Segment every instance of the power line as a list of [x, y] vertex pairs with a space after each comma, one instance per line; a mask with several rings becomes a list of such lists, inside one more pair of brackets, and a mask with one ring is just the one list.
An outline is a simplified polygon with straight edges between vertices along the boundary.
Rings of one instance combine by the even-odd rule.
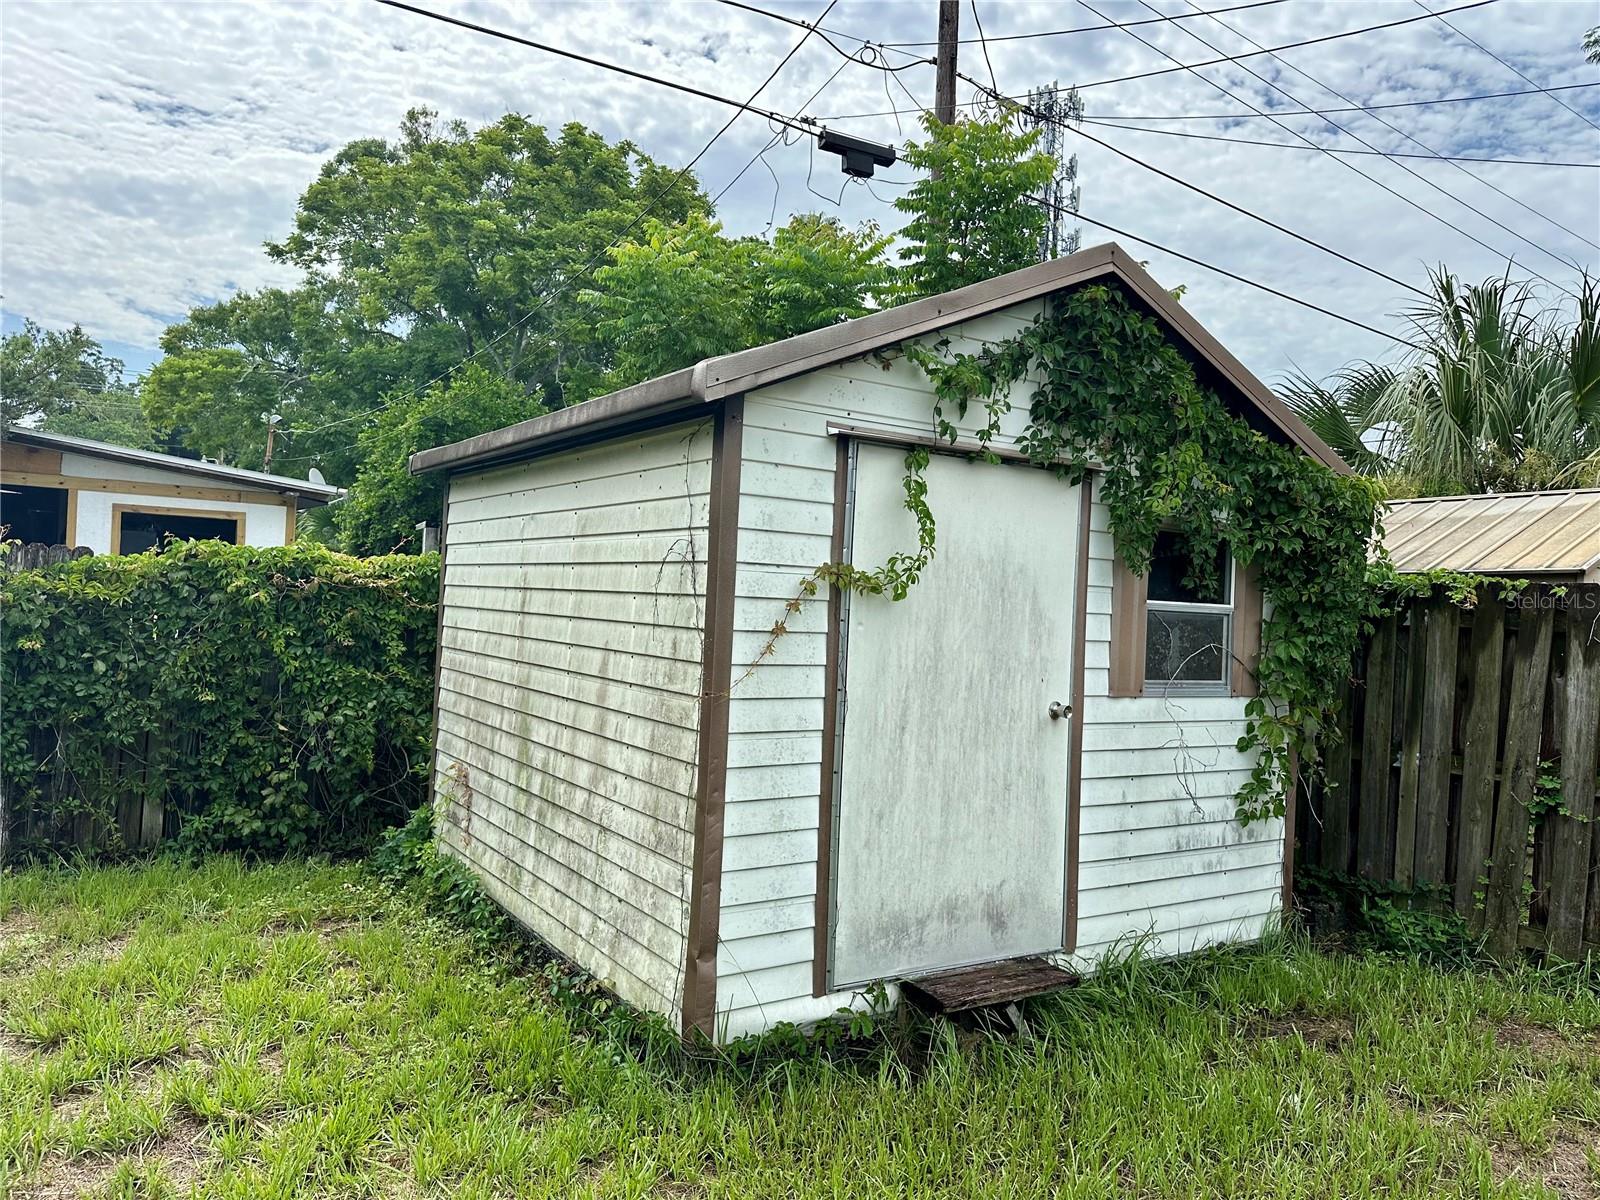
[[[1066, 215], [1082, 220], [1116, 235], [1133, 241], [1266, 293], [1405, 346], [1420, 350], [1425, 348], [1401, 337], [1278, 289], [1133, 233], [1075, 210], [1067, 210]], [[1029, 199], [1049, 207], [1056, 207], [1043, 197], [1030, 196]]]
[[[1404, 203], [1510, 263], [1512, 259], [1467, 231], [1428, 209], [1351, 163], [1329, 153], [1329, 160], [1367, 180]], [[1207, 77], [1190, 67], [1185, 67], [1197, 78], [1225, 95], [1255, 112], [1259, 113], [1263, 111], [1249, 100], [1220, 83]], [[1244, 67], [1248, 73], [1297, 104], [1302, 103], [1289, 92], [1248, 67]], [[1176, 58], [1135, 31], [1127, 30], [1131, 37], [1170, 60], [1176, 62]], [[1324, 153], [1327, 149], [1313, 142], [1303, 134], [1280, 122], [1274, 121], [1284, 131]], [[1530, 274], [1562, 290], [1568, 290], [1529, 267]], [[1084, 7], [1098, 16], [1104, 16], [1087, 0], [1078, 0]], [[1369, 144], [1334, 122], [1328, 122], [1365, 145]], [[1204, 45], [1211, 45], [1185, 27], [1184, 31]], [[1395, 164], [1413, 175], [1418, 174], [1403, 163]], [[1431, 186], [1438, 187], [1424, 177], [1417, 175]]]
[[[314, 428], [286, 431], [303, 434], [316, 432], [370, 415], [400, 399], [411, 398], [442, 380], [466, 362], [470, 361], [523, 325], [565, 293], [575, 279], [583, 276], [644, 221], [666, 195], [676, 189], [711, 148], [732, 126], [745, 111], [764, 112], [752, 104], [800, 50], [812, 33], [808, 29], [743, 104], [707, 93], [699, 93], [732, 105], [737, 110], [688, 163], [652, 197], [630, 224], [600, 251], [591, 257], [578, 272], [569, 274], [565, 284], [551, 293], [510, 326], [453, 367], [400, 397], [392, 397], [373, 408]], [[376, 0], [383, 4], [428, 16], [493, 36], [502, 37], [541, 49], [546, 47], [499, 31], [418, 9], [395, 0]], [[813, 131], [780, 114], [762, 113], [782, 124], [809, 134]], [[839, 0], [830, 0], [818, 21], [823, 20]], [[656, 81], [677, 87], [667, 81]], [[627, 74], [639, 74], [625, 69]]]
[[[1461, 174], [1502, 196], [1555, 227], [1598, 250], [1600, 245], [1491, 182], [1476, 175], [1457, 163], [1451, 162], [1451, 166]], [[1280, 62], [1325, 91], [1350, 104], [1357, 104], [1354, 99], [1301, 68], [1281, 58], [1274, 56]], [[1381, 115], [1368, 113], [1374, 120], [1442, 161], [1448, 161], [1429, 145], [1408, 133]], [[1211, 17], [1215, 23], [1249, 44], [1259, 46], [1257, 42], [1220, 18]], [[1500, 226], [1552, 258], [1560, 259], [1546, 248], [1505, 226]], [[1199, 9], [1193, 0], [1184, 0], [1190, 8]], [[1412, 157], [1408, 155], [1385, 155], [1392, 158]]]
[[[988, 38], [958, 39], [958, 44], [1027, 40], [1106, 30], [1116, 27], [1110, 23], [1052, 30], [1005, 35], [995, 35]], [[1237, 4], [1209, 11], [1204, 14], [1181, 14], [1141, 19], [1131, 24], [1154, 24], [1192, 19], [1197, 15], [1210, 15], [1214, 13], [1226, 13], [1271, 6], [1285, 2], [1285, 0], [1253, 0], [1253, 2]], [[898, 48], [935, 46], [937, 42], [923, 41], [881, 43], [890, 48]]]
[[[1424, 154], [1330, 147], [1324, 147], [1328, 152], [1340, 155], [1371, 156], [1453, 162], [1472, 162], [1488, 164], [1548, 167], [1600, 169], [1600, 163], [1502, 158], [1479, 156]], [[1235, 137], [1121, 124], [1114, 120], [1086, 118], [1081, 118], [1086, 124], [1156, 135], [1264, 147], [1272, 147], [1305, 152], [1316, 148], [1297, 143]]]
[[977, 0], [969, 0], [975, 26], [978, 32], [978, 42], [982, 50], [984, 60], [994, 89], [999, 91], [997, 79], [989, 52], [988, 41], [985, 37], [977, 5]]
[[[1342, 39], [1422, 21], [1438, 15], [1430, 12], [1425, 15], [1405, 18], [1235, 55], [1225, 55], [1215, 59], [1192, 63], [1182, 63], [1173, 67], [1110, 78], [1074, 85], [1080, 91], [1090, 88], [1160, 76], [1209, 66], [1236, 63], [1243, 59]], [[1441, 11], [1453, 13], [1493, 4], [1498, 0], [1472, 0], [1472, 2]], [[1113, 26], [1127, 31], [1133, 22], [1116, 23], [1086, 3], [1085, 8]]]
[[829, 38], [829, 34], [858, 42], [862, 50], [873, 49], [894, 48], [899, 53], [910, 58], [909, 62], [891, 68], [884, 60], [880, 69], [890, 72], [896, 72], [920, 65], [932, 65], [934, 59], [912, 55], [905, 51], [852, 34], [826, 28], [815, 22], [810, 23], [737, 0], [717, 0], [726, 6], [779, 21], [795, 27], [815, 32], [828, 46], [847, 59], [873, 66], [880, 66], [858, 58], [859, 50], [853, 53], [840, 47]]
[[422, 8], [397, 0], [374, 0], [381, 4], [475, 32], [569, 59], [753, 113], [807, 133], [815, 133], [815, 128], [778, 113], [682, 83], [523, 37], [509, 32]]
[[1418, 0], [1412, 0], [1418, 7], [1479, 50], [1504, 66], [1533, 87], [1536, 92], [1546, 95], [1556, 103], [1594, 128], [1600, 131], [1600, 125], [1585, 114], [1569, 105], [1553, 93], [1564, 89], [1543, 87], [1515, 66], [1466, 34], [1446, 19], [1442, 14], [1451, 10], [1432, 11]]
[[[1068, 123], [1062, 123], [1064, 128], [1159, 176], [1357, 268], [1425, 298], [1426, 292], [1355, 258], [1180, 177], [1141, 159], [1135, 155]], [[995, 99], [1014, 106], [1019, 110], [1046, 120], [1052, 119], [1014, 98], [991, 92]], [[961, 73], [960, 78], [983, 92], [989, 91], [980, 81]]]
[[[1376, 111], [1520, 97], [1552, 92], [1600, 87], [1600, 82], [1586, 82], [1551, 87], [1428, 99], [1351, 107], [1316, 109], [1304, 108], [1282, 109], [1251, 113], [1167, 114], [1138, 115], [1109, 113], [1091, 113], [1084, 119], [1153, 122], [1208, 120], [1236, 121], [1261, 118], [1272, 119], [1287, 116], [1320, 116], [1345, 113], [1371, 113]], [[873, 118], [906, 114], [908, 110], [891, 109], [877, 112], [831, 114], [819, 117], [818, 121], [832, 121]], [[957, 106], [970, 109], [983, 102], [968, 101]], [[1141, 22], [1128, 22], [1122, 27], [1127, 28]]]

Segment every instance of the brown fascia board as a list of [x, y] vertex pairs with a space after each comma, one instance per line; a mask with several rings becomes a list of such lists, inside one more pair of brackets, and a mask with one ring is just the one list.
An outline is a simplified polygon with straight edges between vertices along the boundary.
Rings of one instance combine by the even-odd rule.
[[412, 455], [411, 472], [482, 465], [562, 442], [569, 435], [594, 432], [738, 394], [905, 341], [1094, 279], [1115, 276], [1230, 387], [1241, 393], [1282, 436], [1334, 471], [1349, 474], [1348, 466], [1185, 310], [1126, 251], [1110, 243], [952, 291], [776, 342], [727, 355], [511, 427]]

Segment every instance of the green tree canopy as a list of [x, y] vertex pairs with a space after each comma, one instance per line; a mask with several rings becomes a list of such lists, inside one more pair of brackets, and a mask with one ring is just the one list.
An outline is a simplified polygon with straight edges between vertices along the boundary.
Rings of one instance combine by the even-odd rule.
[[104, 353], [101, 344], [76, 324], [66, 331], [46, 330], [31, 320], [25, 320], [23, 329], [0, 339], [0, 422], [7, 424], [68, 419], [75, 415], [79, 423], [92, 423], [96, 412], [109, 417], [126, 413], [130, 404], [136, 406], [135, 393], [124, 384], [124, 363]]
[[1028, 199], [1042, 191], [1056, 170], [1055, 160], [1036, 149], [1041, 130], [1024, 130], [1015, 114], [945, 125], [925, 114], [923, 120], [927, 141], [907, 144], [902, 156], [910, 166], [926, 173], [894, 205], [911, 217], [900, 232], [904, 241], [894, 294], [902, 301], [935, 295], [1035, 263], [1047, 216], [1042, 208]]
[[1431, 298], [1406, 314], [1412, 339], [1422, 347], [1395, 365], [1357, 364], [1322, 382], [1295, 375], [1282, 387], [1284, 397], [1318, 434], [1360, 473], [1384, 478], [1392, 494], [1457, 494], [1600, 485], [1600, 285], [1585, 277], [1574, 307], [1541, 308], [1531, 285], [1500, 276], [1469, 287], [1441, 269], [1432, 275]]
[[418, 396], [396, 395], [386, 402], [373, 422], [359, 433], [359, 467], [349, 495], [332, 508], [333, 519], [348, 550], [362, 554], [380, 554], [416, 548], [416, 523], [439, 520], [445, 478], [442, 472], [415, 478], [407, 469], [412, 453], [527, 420], [545, 409], [519, 385], [474, 362], [446, 382], [437, 383]]
[[675, 226], [651, 221], [643, 240], [625, 243], [611, 251], [611, 263], [596, 272], [596, 285], [580, 298], [595, 314], [595, 331], [607, 348], [611, 369], [590, 390], [611, 390], [710, 358], [866, 314], [888, 274], [881, 258], [888, 242], [870, 222], [852, 231], [834, 218], [802, 213], [776, 232], [771, 243], [755, 238], [728, 239], [719, 225], [698, 214]]

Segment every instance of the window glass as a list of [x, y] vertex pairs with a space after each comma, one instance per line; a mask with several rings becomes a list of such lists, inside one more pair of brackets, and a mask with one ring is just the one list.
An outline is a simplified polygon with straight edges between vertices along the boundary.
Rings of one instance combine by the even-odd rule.
[[1198, 586], [1187, 581], [1192, 563], [1178, 535], [1164, 530], [1157, 537], [1148, 581], [1145, 650], [1145, 681], [1158, 689], [1225, 694], [1231, 677], [1232, 565], [1226, 550], [1219, 550], [1213, 581]]
[[206, 517], [181, 514], [125, 511], [121, 514], [120, 537], [117, 552], [123, 554], [137, 553], [160, 548], [169, 537], [179, 540], [212, 539], [235, 543], [238, 539], [238, 521], [232, 517]]
[[1225, 604], [1229, 602], [1228, 587], [1228, 553], [1219, 546], [1214, 583], [1200, 587], [1193, 586], [1186, 582], [1191, 560], [1178, 534], [1164, 530], [1157, 533], [1148, 580], [1148, 598], [1152, 601], [1186, 603]]
[[1225, 679], [1229, 656], [1229, 615], [1225, 613], [1152, 608], [1147, 613], [1146, 654], [1147, 658], [1146, 677], [1150, 681], [1191, 683], [1222, 683]]

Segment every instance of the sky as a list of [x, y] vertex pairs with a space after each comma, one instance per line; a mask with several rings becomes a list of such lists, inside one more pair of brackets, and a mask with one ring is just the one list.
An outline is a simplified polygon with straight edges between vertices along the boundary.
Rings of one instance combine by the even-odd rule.
[[[1085, 124], [1082, 132], [1399, 280], [1398, 284], [1295, 240], [1073, 133], [1084, 214], [1382, 329], [1404, 332], [1402, 313], [1437, 264], [1473, 280], [1506, 271], [1533, 277], [1553, 304], [1581, 271], [1600, 272], [1600, 170], [1345, 156], [1144, 132], [1148, 129], [1378, 151], [1600, 163], [1600, 88], [1354, 114], [1258, 119], [1254, 109], [1387, 104], [1530, 88], [1600, 82], [1600, 69], [1583, 61], [1581, 34], [1600, 21], [1596, 0], [1425, 0], [1455, 31], [1411, 0], [1279, 0], [1216, 16], [1045, 36], [1014, 36], [1199, 11], [1186, 0], [976, 1], [987, 44], [962, 43], [958, 67], [1012, 95], [1054, 82], [1081, 85], [1088, 118], [1233, 114], [1223, 119], [1145, 122], [1142, 129]], [[262, 244], [289, 231], [297, 199], [332, 152], [353, 139], [393, 136], [405, 111], [421, 105], [477, 126], [514, 110], [552, 127], [576, 120], [676, 166], [695, 156], [734, 109], [374, 3], [79, 3], [3, 0], [0, 4], [0, 301], [7, 333], [28, 317], [49, 328], [80, 324], [138, 372], [159, 358], [159, 334], [192, 307], [297, 277], [265, 256]], [[781, 20], [709, 0], [649, 4], [420, 0], [421, 5], [743, 101], [806, 32]], [[913, 110], [933, 102], [934, 67], [918, 60], [935, 34], [935, 0], [837, 0], [821, 24], [840, 51], [861, 52], [862, 38], [887, 45], [851, 60], [813, 34], [757, 101], [759, 105], [898, 145], [918, 134]], [[717, 207], [730, 234], [760, 233], [797, 212], [820, 211], [894, 230], [903, 217], [890, 203], [912, 177], [903, 163], [854, 183], [805, 137], [776, 142], [765, 118], [746, 112], [702, 159], [696, 173], [713, 195], [749, 165]], [[1353, 360], [1395, 356], [1393, 343], [1127, 239], [1118, 239], [1167, 286], [1186, 285], [1183, 304], [1269, 385], [1296, 368], [1320, 377]], [[1271, 47], [1411, 17], [1422, 20], [1232, 63], [1105, 84], [1119, 77]], [[812, 22], [827, 1], [753, 0], [773, 13]], [[961, 36], [977, 37], [972, 4], [962, 4]], [[1114, 236], [1083, 224], [1086, 247]], [[1195, 0], [1214, 10], [1243, 0]]]

